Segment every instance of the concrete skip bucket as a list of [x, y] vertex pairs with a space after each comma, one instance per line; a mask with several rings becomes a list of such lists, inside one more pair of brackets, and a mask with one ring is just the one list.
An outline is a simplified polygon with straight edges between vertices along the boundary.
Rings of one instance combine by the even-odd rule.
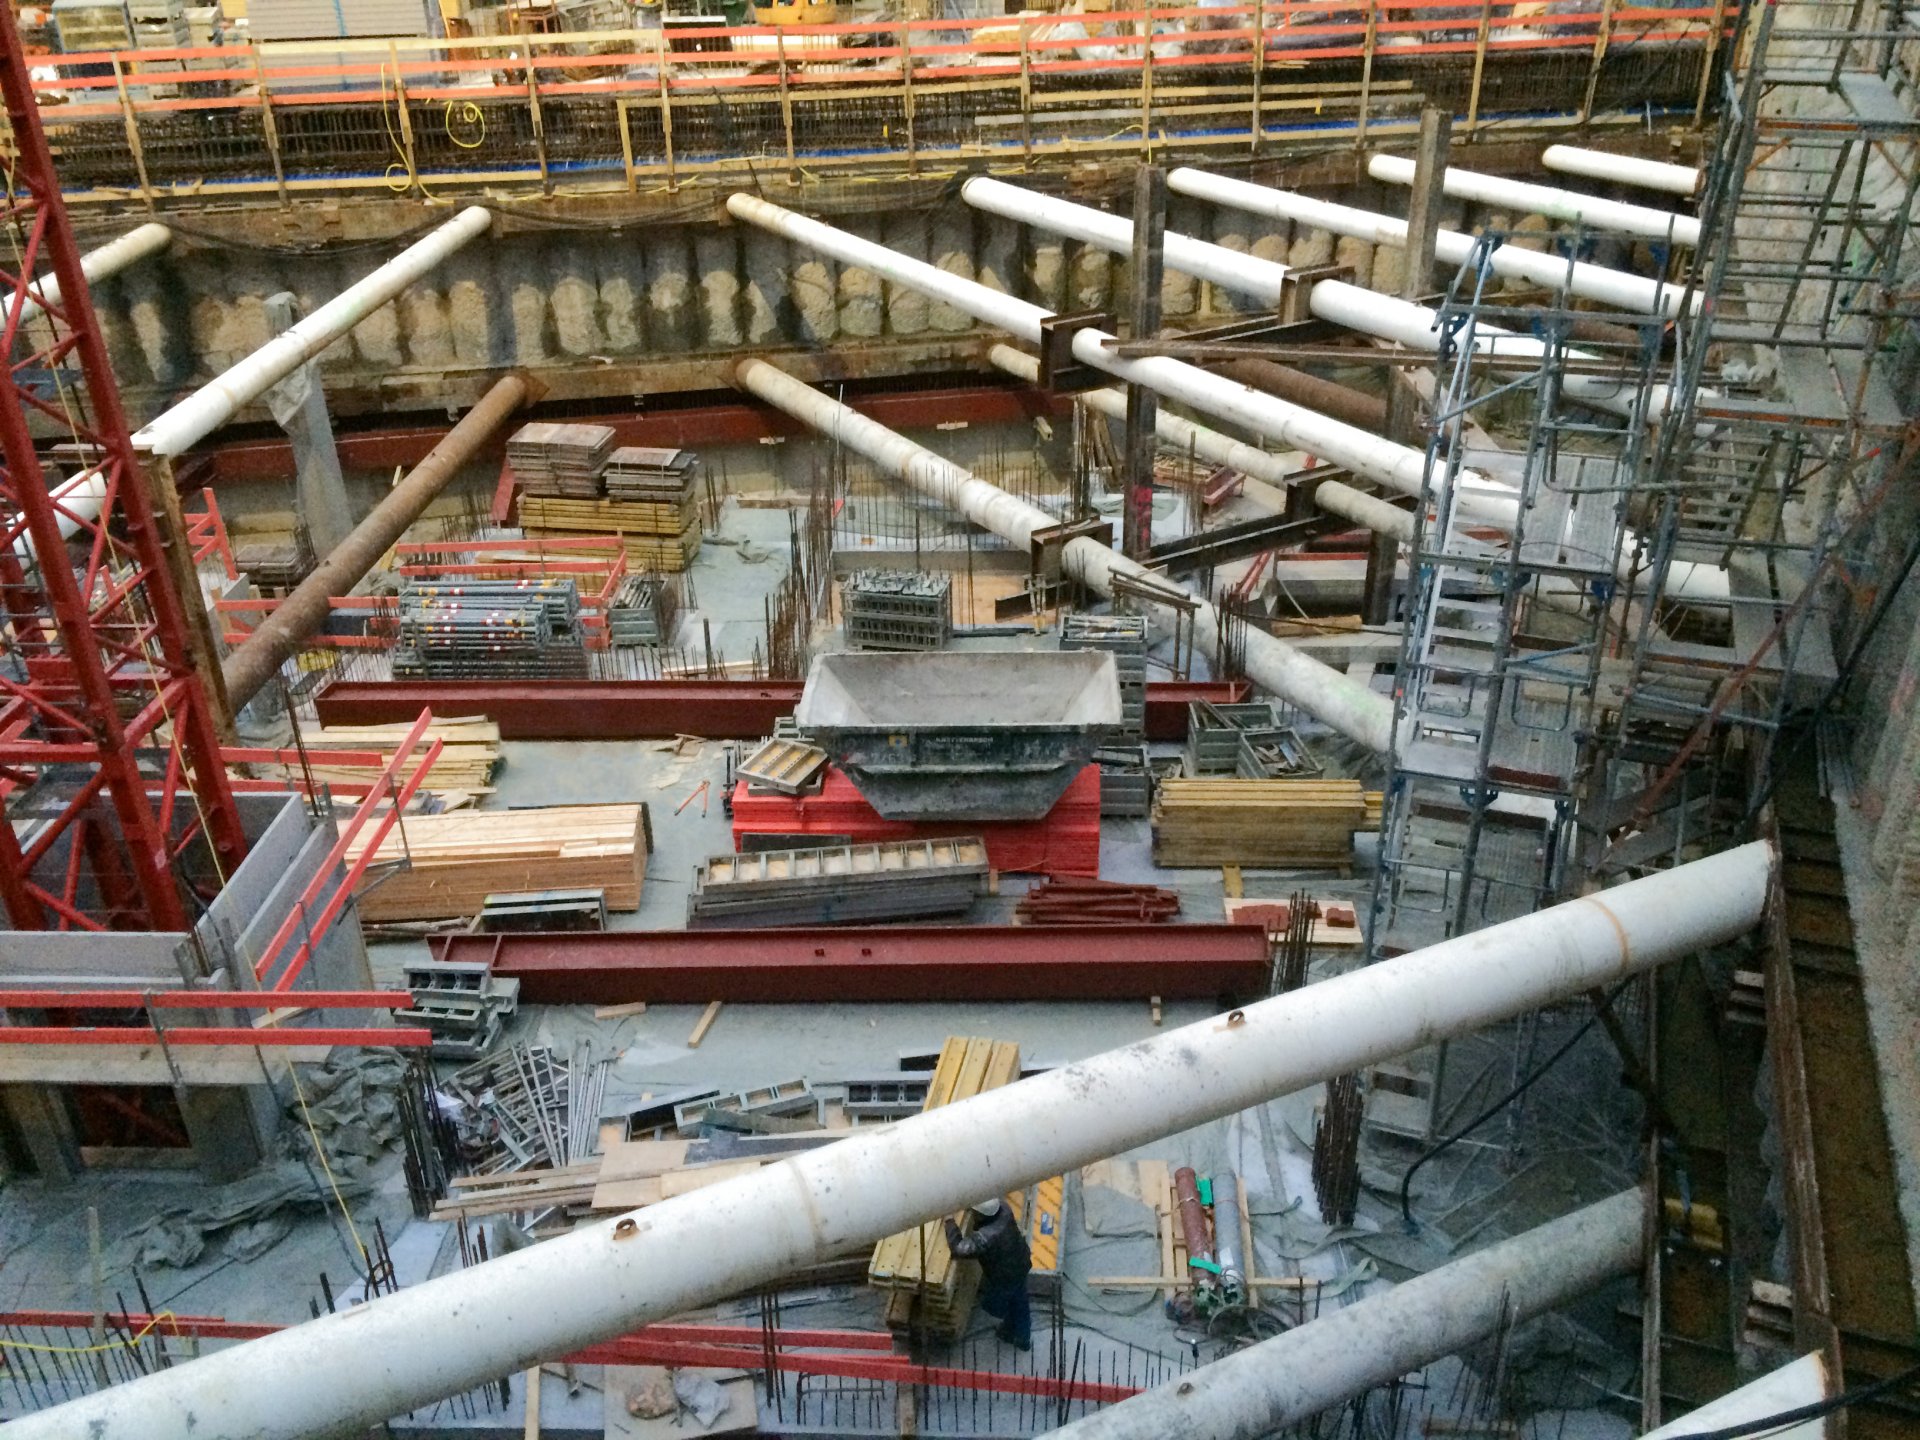
[[826, 655], [815, 659], [794, 718], [799, 728], [822, 746], [882, 818], [900, 821], [1029, 821], [1045, 816], [1123, 716], [1114, 657], [1100, 652], [994, 651]]

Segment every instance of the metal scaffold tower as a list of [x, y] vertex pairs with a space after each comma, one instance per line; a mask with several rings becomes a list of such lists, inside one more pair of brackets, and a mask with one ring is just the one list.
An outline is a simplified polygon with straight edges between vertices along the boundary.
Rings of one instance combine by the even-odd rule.
[[[1652, 317], [1600, 339], [1571, 343], [1577, 312], [1504, 305], [1492, 294], [1493, 272], [1478, 262], [1495, 242], [1487, 240], [1462, 269], [1442, 314], [1443, 338], [1433, 386], [1425, 497], [1411, 552], [1402, 650], [1396, 675], [1396, 746], [1386, 787], [1372, 935], [1376, 955], [1391, 954], [1529, 912], [1559, 896], [1567, 871], [1573, 804], [1621, 566], [1627, 494], [1644, 460], [1649, 408], [1666, 390], [1654, 385], [1661, 323]], [[1526, 428], [1525, 450], [1499, 448], [1480, 422], [1497, 416]]]
[[13, 928], [189, 930], [193, 892], [213, 886], [241, 860], [246, 841], [225, 772], [178, 580], [192, 570], [174, 496], [151, 485], [134, 451], [61, 198], [11, 9], [0, 15], [0, 83], [11, 131], [0, 153], [6, 186], [5, 249], [0, 254], [7, 368], [0, 381], [0, 599], [7, 627], [0, 651], [0, 785], [7, 823], [0, 825], [0, 901]]
[[[1901, 570], [1920, 417], [1914, 322], [1920, 315], [1920, 270], [1910, 235], [1920, 183], [1920, 130], [1913, 71], [1920, 46], [1902, 5], [1816, 4], [1744, 7], [1701, 201], [1702, 241], [1683, 275], [1691, 304], [1675, 328], [1675, 397], [1643, 484], [1642, 606], [1623, 658], [1619, 698], [1609, 717], [1604, 772], [1582, 821], [1586, 866], [1603, 874], [1667, 864], [1745, 818], [1767, 784], [1768, 759], [1835, 699], [1880, 584]], [[1671, 578], [1693, 562], [1725, 567], [1728, 595], [1721, 605], [1675, 604]]]
[[[1596, 328], [1578, 311], [1501, 303], [1486, 257], [1501, 237], [1488, 236], [1458, 272], [1441, 315], [1441, 345], [1427, 398], [1430, 417], [1423, 501], [1410, 554], [1402, 649], [1396, 673], [1396, 743], [1386, 784], [1369, 936], [1372, 957], [1380, 959], [1532, 912], [1561, 898], [1573, 875], [1576, 802], [1590, 761], [1594, 706], [1609, 653], [1618, 644], [1619, 575], [1627, 570], [1629, 496], [1646, 462], [1651, 418], [1669, 393], [1658, 381], [1663, 320], [1649, 315]], [[1444, 1102], [1447, 1046], [1397, 1072], [1371, 1076], [1367, 1123], [1376, 1129], [1428, 1139]], [[1510, 1050], [1515, 1079], [1531, 1064], [1538, 1017], [1522, 1016]], [[1497, 445], [1493, 429], [1525, 431], [1524, 449]], [[1520, 1131], [1518, 1107], [1507, 1117], [1509, 1144]]]

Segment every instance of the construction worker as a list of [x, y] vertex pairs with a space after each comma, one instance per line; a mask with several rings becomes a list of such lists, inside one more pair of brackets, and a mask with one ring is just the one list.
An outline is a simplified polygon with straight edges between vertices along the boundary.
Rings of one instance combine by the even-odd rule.
[[1009, 1208], [997, 1197], [986, 1198], [970, 1207], [975, 1223], [972, 1234], [963, 1234], [953, 1217], [945, 1219], [945, 1232], [951, 1253], [957, 1258], [979, 1260], [983, 1274], [979, 1302], [987, 1314], [1001, 1321], [995, 1334], [1004, 1342], [1022, 1351], [1031, 1351], [1031, 1313], [1026, 1281], [1033, 1265], [1027, 1241]]

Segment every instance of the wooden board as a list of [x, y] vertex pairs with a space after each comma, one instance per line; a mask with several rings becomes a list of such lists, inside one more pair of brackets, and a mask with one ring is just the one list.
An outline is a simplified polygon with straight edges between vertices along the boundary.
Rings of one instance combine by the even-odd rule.
[[[603, 890], [608, 910], [637, 910], [647, 859], [641, 806], [620, 804], [552, 807], [509, 811], [465, 811], [406, 818], [391, 830], [374, 856], [375, 864], [356, 891], [363, 920], [376, 921], [447, 918], [476, 914], [489, 894], [547, 889], [557, 884]], [[365, 852], [364, 836], [348, 847], [349, 864]], [[380, 867], [404, 860], [408, 867], [384, 871]]]
[[1366, 827], [1365, 794], [1358, 780], [1204, 779], [1167, 779], [1159, 785], [1152, 813], [1154, 861], [1165, 867], [1259, 866], [1269, 868], [1328, 868], [1344, 870], [1351, 866], [1353, 833]]

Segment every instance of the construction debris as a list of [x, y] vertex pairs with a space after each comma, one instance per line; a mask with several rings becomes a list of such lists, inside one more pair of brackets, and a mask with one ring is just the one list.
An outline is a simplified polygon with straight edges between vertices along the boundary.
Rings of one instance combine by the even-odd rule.
[[477, 1059], [497, 1044], [505, 1020], [517, 1010], [520, 984], [517, 979], [493, 977], [490, 965], [480, 962], [422, 960], [409, 963], [403, 972], [404, 984], [414, 997], [411, 1008], [396, 1013], [396, 1023], [424, 1026], [432, 1032], [431, 1052], [438, 1058]]
[[599, 1122], [610, 1060], [593, 1060], [578, 1052], [563, 1063], [549, 1047], [516, 1044], [461, 1069], [443, 1083], [442, 1092], [460, 1107], [456, 1122], [472, 1175], [495, 1175], [542, 1167], [561, 1168], [587, 1160], [599, 1150]]
[[[404, 818], [382, 841], [356, 895], [362, 918], [374, 922], [472, 916], [497, 892], [530, 890], [558, 875], [602, 890], [608, 910], [637, 910], [648, 852], [645, 806], [629, 804], [556, 806], [518, 811], [466, 811]], [[348, 845], [349, 864], [365, 852], [365, 831]]]
[[990, 867], [985, 842], [975, 836], [948, 840], [910, 840], [771, 851], [716, 857], [698, 867], [688, 905], [688, 926], [704, 924], [741, 926], [855, 923], [962, 913], [987, 889]]

